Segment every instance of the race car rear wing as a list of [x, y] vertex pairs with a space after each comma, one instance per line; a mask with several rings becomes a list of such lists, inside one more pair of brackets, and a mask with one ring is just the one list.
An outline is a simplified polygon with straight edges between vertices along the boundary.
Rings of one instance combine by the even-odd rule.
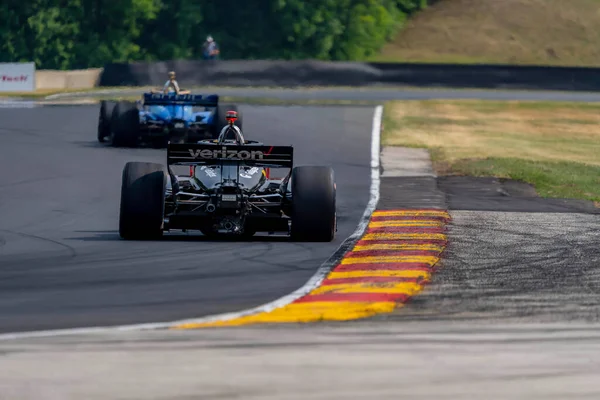
[[143, 100], [144, 105], [190, 105], [194, 106], [217, 107], [219, 99], [218, 95], [204, 95], [182, 94], [178, 95], [174, 94], [148, 93], [144, 93]]
[[173, 165], [175, 164], [184, 165], [214, 164], [220, 161], [238, 161], [250, 165], [278, 168], [293, 168], [293, 146], [271, 146], [247, 144], [248, 145], [222, 145], [206, 143], [201, 144], [169, 144], [167, 150], [167, 165]]

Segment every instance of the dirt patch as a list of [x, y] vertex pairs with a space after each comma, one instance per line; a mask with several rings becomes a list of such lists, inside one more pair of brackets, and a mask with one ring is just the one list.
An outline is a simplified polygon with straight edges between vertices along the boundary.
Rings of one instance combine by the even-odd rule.
[[382, 61], [405, 61], [471, 63], [493, 63], [600, 66], [600, 17], [598, 0], [443, 0], [437, 2], [411, 19], [394, 41], [385, 46], [376, 59]]

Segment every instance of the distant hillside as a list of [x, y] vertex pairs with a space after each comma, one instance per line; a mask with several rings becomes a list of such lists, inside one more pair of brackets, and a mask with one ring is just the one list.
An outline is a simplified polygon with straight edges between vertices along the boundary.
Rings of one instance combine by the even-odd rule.
[[371, 60], [378, 61], [489, 63], [600, 66], [600, 0], [439, 0], [428, 8], [414, 15], [400, 34]]

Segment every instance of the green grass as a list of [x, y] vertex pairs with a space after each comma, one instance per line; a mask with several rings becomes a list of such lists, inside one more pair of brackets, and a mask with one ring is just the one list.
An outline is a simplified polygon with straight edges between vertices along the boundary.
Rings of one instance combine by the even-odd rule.
[[451, 101], [428, 100], [424, 101], [389, 101], [384, 108], [384, 128], [382, 139], [384, 145], [426, 148], [430, 150], [435, 170], [440, 175], [452, 174], [479, 176], [491, 176], [514, 179], [532, 184], [541, 196], [571, 198], [600, 201], [600, 104], [594, 103], [489, 101], [473, 100], [457, 100]]
[[448, 172], [455, 175], [482, 176], [492, 176], [511, 179], [526, 182], [533, 184], [538, 194], [543, 197], [583, 199], [600, 202], [600, 167], [571, 162], [548, 162], [525, 160], [513, 158], [488, 158], [475, 160], [460, 160], [452, 164]]

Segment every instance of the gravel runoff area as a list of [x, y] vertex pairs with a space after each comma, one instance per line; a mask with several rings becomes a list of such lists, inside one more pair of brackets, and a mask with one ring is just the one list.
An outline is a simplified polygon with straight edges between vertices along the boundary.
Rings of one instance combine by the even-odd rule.
[[[419, 176], [401, 171], [394, 176], [386, 177], [385, 166], [382, 181], [382, 197], [380, 208], [412, 207], [420, 203], [423, 207], [448, 208], [452, 218], [448, 232], [449, 242], [443, 260], [429, 287], [409, 304], [396, 312], [379, 318], [389, 320], [484, 320], [502, 322], [597, 322], [600, 318], [600, 252], [597, 245], [600, 239], [600, 210], [590, 201], [539, 198], [528, 184], [491, 178], [451, 177], [436, 177], [420, 163], [415, 163], [423, 173]], [[393, 159], [411, 159], [423, 149], [394, 149], [396, 156], [388, 155]], [[401, 169], [392, 166], [388, 170], [388, 175]]]

